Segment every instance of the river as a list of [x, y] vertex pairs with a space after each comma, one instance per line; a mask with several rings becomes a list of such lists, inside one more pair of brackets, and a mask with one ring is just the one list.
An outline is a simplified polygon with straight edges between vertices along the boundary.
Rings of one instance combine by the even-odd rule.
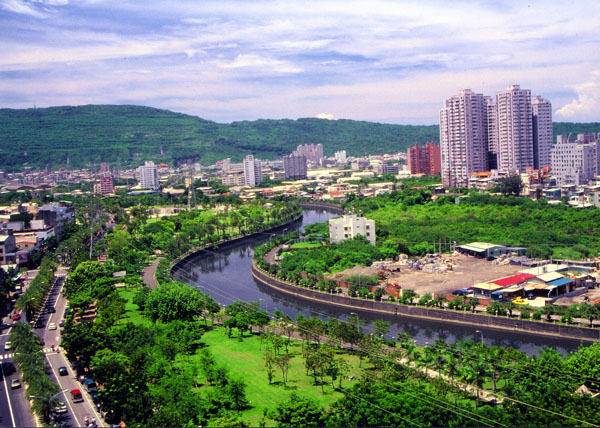
[[[299, 312], [308, 317], [317, 317], [321, 319], [336, 318], [345, 319], [349, 313], [337, 308], [297, 299], [278, 292], [257, 282], [252, 276], [250, 271], [254, 248], [268, 241], [274, 234], [285, 233], [294, 230], [303, 231], [304, 226], [318, 222], [323, 222], [338, 215], [321, 210], [305, 209], [302, 219], [288, 226], [269, 233], [263, 233], [234, 243], [223, 245], [217, 250], [204, 250], [187, 260], [174, 273], [174, 278], [189, 285], [194, 286], [209, 294], [221, 305], [227, 305], [236, 300], [259, 302], [262, 309], [271, 314], [277, 308], [294, 319]], [[392, 323], [390, 332], [385, 338], [392, 338], [404, 331], [409, 333], [419, 346], [429, 344], [440, 338], [450, 342], [462, 339], [484, 340], [488, 345], [511, 346], [530, 355], [535, 354], [540, 347], [551, 347], [563, 353], [576, 350], [582, 343], [577, 340], [547, 337], [515, 332], [510, 332], [479, 327], [474, 327], [412, 318], [378, 315], [367, 312], [355, 310], [360, 319], [369, 322], [378, 318], [388, 320]], [[364, 330], [369, 331], [371, 326], [367, 325]]]

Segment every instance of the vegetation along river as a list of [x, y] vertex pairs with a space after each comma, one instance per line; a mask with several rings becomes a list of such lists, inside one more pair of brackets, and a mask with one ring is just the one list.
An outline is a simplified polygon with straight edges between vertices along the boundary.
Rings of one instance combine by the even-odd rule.
[[[236, 300], [260, 302], [261, 308], [271, 314], [277, 308], [294, 319], [299, 312], [308, 317], [317, 317], [324, 320], [331, 318], [345, 319], [350, 313], [339, 308], [318, 304], [301, 299], [296, 299], [258, 283], [251, 275], [251, 266], [254, 248], [268, 241], [274, 234], [287, 233], [293, 230], [302, 231], [304, 226], [318, 222], [323, 222], [338, 215], [324, 210], [304, 209], [303, 218], [291, 224], [268, 233], [263, 233], [229, 244], [223, 245], [217, 250], [204, 250], [189, 258], [174, 272], [174, 278], [189, 285], [194, 286], [209, 294], [222, 305], [227, 305]], [[372, 321], [378, 318], [388, 320], [392, 323], [390, 333], [385, 337], [390, 339], [405, 331], [413, 337], [418, 345], [429, 344], [440, 338], [450, 342], [460, 339], [484, 340], [488, 345], [510, 346], [530, 354], [537, 353], [537, 349], [544, 346], [551, 347], [563, 353], [577, 349], [582, 343], [577, 340], [552, 338], [520, 333], [488, 329], [475, 326], [466, 326], [427, 320], [380, 315], [356, 310], [360, 320]], [[371, 326], [367, 325], [364, 330], [369, 330]]]

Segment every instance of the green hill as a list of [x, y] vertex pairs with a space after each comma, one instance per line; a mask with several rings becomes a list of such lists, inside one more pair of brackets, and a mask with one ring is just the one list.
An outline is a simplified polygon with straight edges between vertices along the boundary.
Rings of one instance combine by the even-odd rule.
[[[107, 162], [116, 167], [136, 166], [147, 159], [177, 165], [190, 159], [206, 165], [227, 157], [237, 162], [250, 153], [262, 159], [273, 159], [290, 153], [298, 144], [322, 143], [326, 155], [332, 155], [335, 151], [345, 149], [349, 155], [360, 155], [402, 151], [418, 142], [439, 141], [438, 125], [422, 126], [396, 125], [347, 120], [327, 120], [312, 118], [293, 120], [267, 120], [245, 121], [222, 124], [183, 114], [148, 107], [124, 105], [89, 105], [75, 107], [69, 106], [28, 109], [0, 109], [0, 170], [19, 170], [26, 166], [37, 168], [83, 167], [91, 163]], [[600, 124], [576, 124], [560, 123], [560, 133], [600, 131]]]

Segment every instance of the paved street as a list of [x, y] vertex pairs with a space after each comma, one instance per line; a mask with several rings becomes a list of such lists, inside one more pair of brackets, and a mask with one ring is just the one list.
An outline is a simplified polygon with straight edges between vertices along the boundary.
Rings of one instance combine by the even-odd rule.
[[[76, 380], [76, 374], [70, 365], [65, 355], [58, 346], [60, 342], [60, 330], [59, 323], [63, 319], [66, 305], [66, 300], [61, 293], [67, 273], [67, 269], [61, 268], [56, 273], [57, 281], [50, 293], [39, 318], [39, 327], [34, 329], [35, 333], [43, 339], [45, 356], [49, 366], [48, 375], [56, 381], [61, 391], [57, 397], [67, 405], [67, 413], [57, 417], [57, 421], [67, 426], [75, 427], [84, 426], [84, 417], [95, 418], [99, 426], [104, 425], [90, 396], [80, 382]], [[12, 379], [20, 377], [13, 362], [14, 353], [10, 351], [5, 351], [5, 344], [9, 337], [11, 328], [7, 328], [0, 337], [0, 361], [2, 365], [2, 380], [0, 384], [0, 426], [29, 427], [38, 425], [30, 410], [30, 403], [25, 397], [25, 386], [12, 390], [10, 386]], [[84, 401], [79, 403], [73, 403], [69, 393], [73, 389], [80, 389], [83, 394]], [[58, 373], [58, 368], [63, 366], [67, 368], [68, 375], [62, 377]], [[13, 321], [6, 318], [2, 319], [5, 325], [12, 325]], [[49, 330], [50, 323], [56, 324], [56, 329]], [[26, 322], [23, 312], [21, 320], [16, 322]], [[55, 308], [55, 312], [48, 312], [47, 308]]]

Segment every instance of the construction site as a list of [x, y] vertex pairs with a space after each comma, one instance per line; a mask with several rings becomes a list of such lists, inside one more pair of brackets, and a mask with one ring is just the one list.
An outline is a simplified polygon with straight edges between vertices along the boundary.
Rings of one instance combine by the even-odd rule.
[[401, 255], [398, 261], [377, 262], [370, 266], [357, 266], [327, 277], [339, 281], [350, 276], [357, 275], [378, 276], [381, 283], [402, 289], [411, 289], [420, 295], [431, 293], [435, 295], [450, 294], [455, 290], [470, 287], [476, 284], [516, 274], [524, 267], [517, 265], [494, 263], [486, 260], [454, 252], [450, 254], [437, 254], [429, 255], [416, 259], [410, 259], [405, 255]]

